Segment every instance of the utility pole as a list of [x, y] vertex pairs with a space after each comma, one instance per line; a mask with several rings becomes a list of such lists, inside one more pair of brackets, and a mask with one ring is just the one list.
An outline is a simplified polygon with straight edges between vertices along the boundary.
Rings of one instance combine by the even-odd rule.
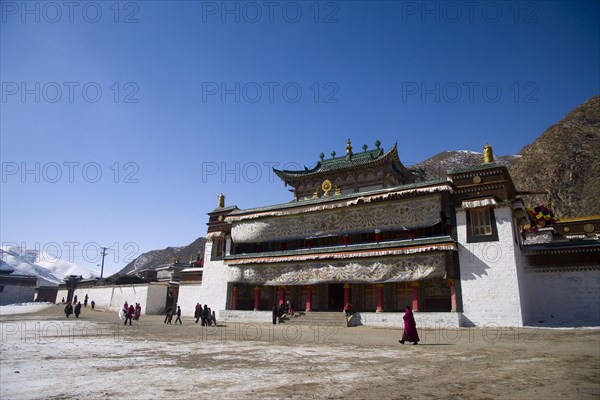
[[103, 276], [104, 260], [106, 253], [107, 255], [106, 250], [107, 249], [106, 247], [102, 247], [102, 258], [101, 271], [101, 275], [100, 277], [102, 280]]

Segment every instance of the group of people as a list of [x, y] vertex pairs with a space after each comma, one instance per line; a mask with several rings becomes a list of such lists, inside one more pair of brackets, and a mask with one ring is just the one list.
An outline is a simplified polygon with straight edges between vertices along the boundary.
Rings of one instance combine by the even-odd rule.
[[202, 326], [217, 325], [217, 322], [215, 312], [210, 309], [206, 303], [203, 307], [200, 303], [197, 303], [195, 307], [194, 317], [195, 319], [195, 323], [198, 323], [200, 321]]
[[77, 302], [74, 308], [71, 303], [67, 303], [64, 310], [65, 313], [67, 318], [69, 318], [71, 314], [75, 313], [76, 318], [79, 318], [79, 316], [81, 312], [81, 302]]
[[[87, 308], [89, 297], [87, 293], [84, 298], [84, 301], [83, 306]], [[73, 304], [77, 305], [79, 303], [77, 300], [78, 298], [76, 294], [73, 298]], [[92, 300], [90, 304], [92, 309], [96, 308], [95, 307], [95, 302]], [[62, 303], [65, 303], [65, 299], [63, 296], [62, 301]]]
[[[407, 305], [403, 316], [404, 324], [404, 328], [402, 337], [398, 343], [412, 342], [415, 346], [420, 341], [416, 327], [416, 323], [414, 317], [411, 307]], [[206, 303], [203, 307], [199, 302], [195, 307], [194, 317], [197, 324], [200, 320], [202, 326], [217, 325], [215, 312], [210, 309]], [[124, 321], [124, 325], [132, 325], [132, 320], [138, 321], [141, 315], [141, 306], [138, 302], [130, 306], [126, 300], [123, 306], [119, 311], [119, 318]], [[276, 324], [281, 321], [284, 315], [294, 316], [294, 306], [289, 300], [284, 304], [282, 301], [279, 306], [273, 305], [272, 312], [272, 323]], [[180, 306], [173, 306], [167, 308], [164, 324], [172, 324], [173, 315], [176, 315], [175, 323], [182, 323]], [[74, 296], [73, 303], [67, 303], [64, 309], [65, 314], [68, 319], [73, 312], [78, 319], [81, 312], [82, 303], [77, 301], [77, 296]], [[348, 303], [344, 307], [345, 317], [350, 317], [355, 313], [352, 304]], [[84, 299], [84, 307], [87, 307], [87, 303], [89, 298], [87, 293]], [[91, 300], [91, 308], [94, 309], [95, 303]]]
[[[197, 303], [195, 307], [194, 317], [197, 324], [200, 320], [202, 326], [215, 325], [216, 327], [217, 323], [215, 312], [213, 311], [205, 304], [203, 308], [200, 303]], [[172, 324], [172, 319], [174, 315], [176, 316], [175, 325], [178, 321], [182, 325], [181, 314], [181, 310], [180, 306], [167, 307], [164, 322], [166, 324]]]
[[129, 325], [132, 325], [132, 320], [139, 320], [141, 313], [141, 306], [139, 303], [135, 303], [135, 305], [129, 305], [127, 301], [126, 301], [123, 306], [119, 311], [119, 318], [124, 321], [124, 325], [127, 325], [127, 322], [129, 322]]
[[281, 322], [285, 315], [289, 317], [294, 317], [294, 304], [288, 300], [285, 304], [281, 301], [278, 308], [276, 305], [273, 305], [272, 310], [272, 316], [273, 324], [277, 324], [277, 322]]
[[[72, 302], [67, 303], [64, 309], [65, 314], [68, 319], [71, 314], [75, 314], [77, 319], [81, 313], [81, 309], [82, 305], [78, 299], [77, 295], [75, 295]], [[89, 297], [86, 293], [83, 306], [86, 307], [89, 299]], [[91, 303], [91, 308], [94, 309], [95, 304], [93, 300]], [[62, 299], [62, 303], [66, 303], [64, 297]]]
[[177, 307], [176, 311], [174, 307], [168, 307], [166, 313], [164, 323], [167, 324], [172, 324], [172, 320], [174, 313], [177, 317], [175, 323], [180, 322], [178, 323], [182, 324], [181, 315], [181, 311], [180, 306], [177, 306]]

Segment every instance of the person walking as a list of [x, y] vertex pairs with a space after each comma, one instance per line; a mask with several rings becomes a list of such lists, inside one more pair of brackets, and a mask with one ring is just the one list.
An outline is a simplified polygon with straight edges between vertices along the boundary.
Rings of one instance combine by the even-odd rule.
[[127, 321], [129, 321], [129, 325], [132, 325], [132, 321], [134, 313], [135, 313], [135, 309], [133, 305], [130, 305], [126, 312], [125, 317], [124, 325], [127, 325]]
[[202, 308], [201, 317], [201, 324], [202, 326], [206, 326], [208, 324], [208, 320], [209, 316], [208, 308], [207, 304], [205, 304], [203, 310]]
[[273, 325], [275, 325], [277, 324], [278, 314], [278, 309], [276, 305], [273, 305], [272, 310], [272, 321]]
[[165, 324], [171, 324], [173, 314], [173, 310], [170, 306], [168, 309], [167, 307], [166, 315], [164, 321]]
[[141, 305], [138, 303], [136, 303], [135, 309], [134, 320], [138, 321], [141, 315]]
[[420, 340], [416, 328], [416, 324], [413, 313], [410, 306], [407, 305], [405, 308], [405, 313], [403, 317], [404, 321], [404, 329], [402, 338], [398, 343], [404, 344], [405, 341], [409, 342], [413, 342], [413, 345], [417, 345]]
[[346, 317], [350, 317], [353, 313], [353, 307], [351, 303], [346, 303], [345, 307], [344, 305], [344, 310]]
[[177, 317], [175, 322], [176, 324], [178, 320], [180, 324], [182, 324], [181, 315], [181, 311], [180, 306], [177, 306], [177, 310], [176, 315]]
[[202, 308], [200, 304], [198, 302], [195, 307], [195, 314], [194, 312], [195, 323], [198, 323], [199, 320], [201, 315]]
[[72, 303], [67, 303], [67, 304], [64, 310], [65, 313], [67, 318], [73, 313], [73, 308], [71, 304]]
[[80, 312], [81, 314], [81, 302], [78, 302], [74, 309], [74, 311], [76, 318], [79, 318]]

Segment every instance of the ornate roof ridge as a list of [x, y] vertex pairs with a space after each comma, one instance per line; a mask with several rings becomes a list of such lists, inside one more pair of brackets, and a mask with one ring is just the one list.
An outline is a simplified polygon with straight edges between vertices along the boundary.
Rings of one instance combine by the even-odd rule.
[[391, 156], [397, 156], [397, 141], [387, 152], [382, 148], [379, 147], [372, 150], [354, 153], [349, 157], [345, 155], [328, 159], [327, 160], [323, 159], [317, 162], [313, 168], [306, 168], [303, 170], [281, 170], [273, 168], [274, 173], [281, 179], [299, 177], [333, 171], [356, 166], [368, 164], [372, 162], [386, 159]]

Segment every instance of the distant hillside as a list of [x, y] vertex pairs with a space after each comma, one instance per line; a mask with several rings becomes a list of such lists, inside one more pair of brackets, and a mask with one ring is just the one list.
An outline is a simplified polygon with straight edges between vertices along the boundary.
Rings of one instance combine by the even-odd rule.
[[[572, 111], [556, 124], [551, 126], [532, 143], [523, 148], [516, 156], [495, 156], [495, 162], [509, 169], [517, 190], [536, 192], [547, 191], [549, 195], [527, 195], [523, 197], [527, 205], [549, 204], [560, 218], [591, 215], [600, 215], [600, 159], [598, 155], [600, 147], [600, 94], [585, 102]], [[410, 168], [422, 180], [445, 178], [447, 173], [458, 168], [473, 166], [483, 163], [483, 153], [460, 150], [442, 152]]]
[[146, 269], [152, 269], [171, 262], [178, 256], [181, 263], [187, 263], [191, 259], [196, 260], [198, 253], [203, 257], [204, 253], [205, 238], [201, 237], [190, 244], [182, 247], [170, 247], [160, 250], [155, 250], [144, 253], [139, 256], [121, 270], [114, 276], [119, 276], [137, 272]]
[[528, 196], [524, 199], [531, 204], [549, 203], [560, 218], [590, 215], [600, 215], [600, 95], [597, 95], [574, 109], [556, 124], [551, 126], [531, 144], [522, 149], [519, 153], [522, 157], [511, 167], [510, 171], [518, 190], [539, 191], [548, 191], [549, 196]]
[[[445, 179], [448, 173], [458, 168], [478, 165], [483, 162], [483, 153], [464, 150], [459, 150], [455, 151], [446, 151], [438, 154], [422, 162], [416, 164], [409, 169], [418, 176], [420, 181], [424, 181], [438, 179]], [[495, 163], [509, 167], [515, 163], [521, 156], [516, 155], [514, 156], [495, 156]]]

